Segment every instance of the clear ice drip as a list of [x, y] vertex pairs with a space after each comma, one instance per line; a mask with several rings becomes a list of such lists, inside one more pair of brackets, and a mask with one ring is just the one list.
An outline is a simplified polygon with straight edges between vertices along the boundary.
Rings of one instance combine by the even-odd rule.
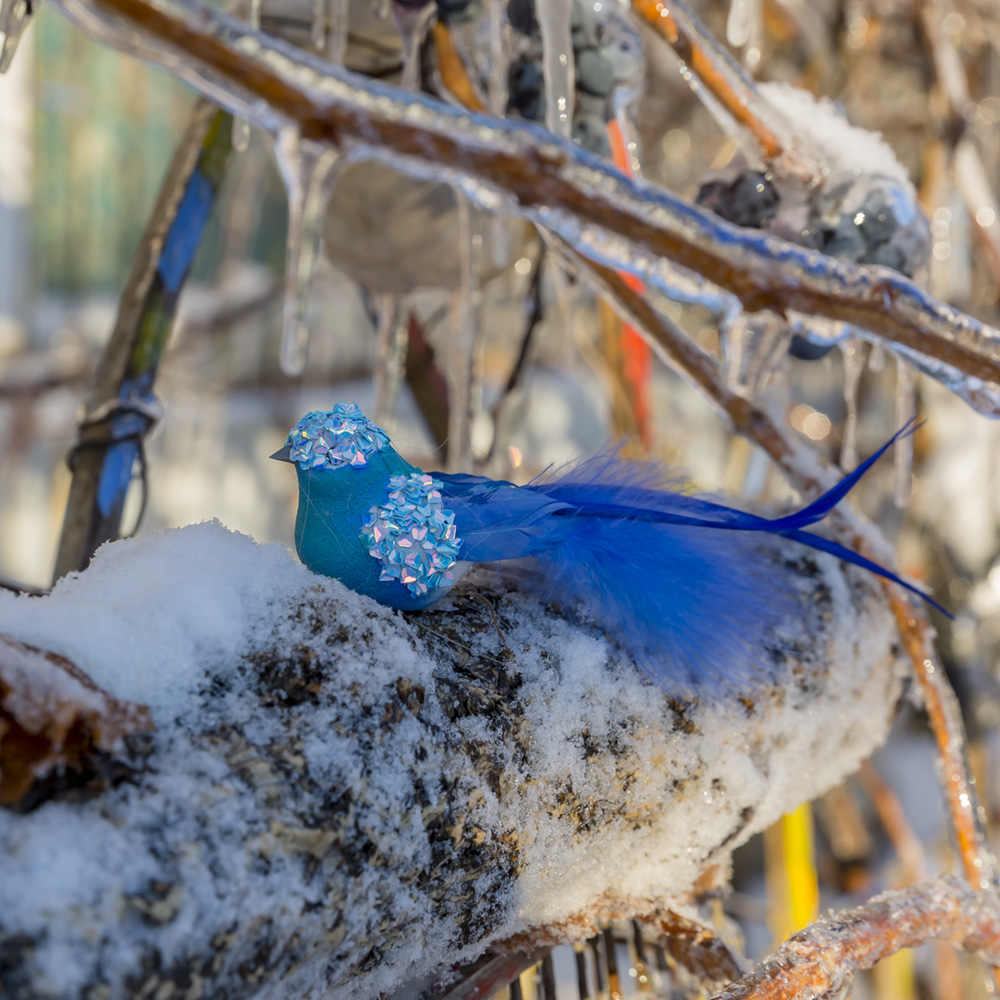
[[754, 67], [759, 61], [761, 52], [762, 24], [762, 0], [732, 0], [726, 26], [726, 39], [735, 49], [744, 49], [744, 59], [748, 66]]
[[[241, 153], [248, 149], [250, 141], [250, 126], [248, 121], [244, 118], [238, 116], [233, 118], [232, 131], [232, 143], [234, 151]], [[260, 26], [262, 0], [248, 0], [247, 10], [248, 22], [252, 29], [259, 30]]]
[[448, 466], [450, 471], [469, 470], [471, 461], [471, 431], [474, 402], [476, 398], [476, 350], [478, 335], [479, 306], [481, 297], [479, 284], [482, 249], [482, 238], [468, 200], [460, 191], [456, 190], [460, 260], [460, 285], [452, 294], [450, 308], [450, 348], [448, 356], [449, 418]]
[[791, 331], [783, 318], [768, 310], [751, 313], [741, 312], [728, 322], [720, 323], [720, 339], [727, 382], [733, 391], [746, 398], [755, 398], [760, 394], [770, 377], [784, 358], [791, 338]]
[[287, 128], [279, 131], [274, 138], [275, 155], [287, 191], [289, 212], [286, 250], [285, 281], [280, 359], [281, 370], [287, 375], [296, 376], [302, 374], [307, 360], [309, 333], [306, 320], [311, 284], [319, 254], [321, 229], [340, 155], [335, 149], [318, 147], [302, 142], [298, 130]]
[[349, 18], [349, 10], [350, 0], [327, 0], [329, 13], [329, 18], [326, 51], [326, 55], [330, 62], [336, 65], [343, 65], [345, 60], [348, 40]]
[[18, 44], [28, 25], [31, 14], [31, 7], [27, 0], [0, 0], [0, 33], [4, 37], [0, 46], [0, 73], [5, 73], [11, 65]]
[[571, 136], [575, 85], [575, 68], [571, 29], [571, 17], [572, 3], [568, 0], [536, 0], [535, 8], [543, 45], [543, 73], [546, 104], [546, 126], [553, 133], [567, 138]]
[[420, 83], [420, 56], [421, 46], [431, 20], [436, 13], [436, 5], [429, 4], [412, 10], [399, 4], [393, 6], [393, 14], [397, 30], [403, 45], [403, 55], [400, 85], [406, 90], [418, 90]]
[[850, 472], [856, 467], [858, 459], [857, 446], [857, 409], [859, 380], [865, 365], [864, 348], [860, 340], [852, 339], [840, 343], [843, 358], [844, 372], [844, 394], [846, 413], [840, 459], [840, 466], [846, 472]]
[[311, 20], [310, 39], [313, 46], [318, 52], [324, 52], [326, 48], [327, 36], [327, 0], [312, 0], [313, 6], [313, 11]]
[[505, 33], [505, 14], [506, 0], [486, 0], [486, 9], [489, 31], [490, 67], [488, 82], [488, 106], [492, 114], [502, 117], [506, 114], [508, 98], [508, 79], [510, 56]]
[[753, 0], [731, 0], [726, 26], [726, 38], [728, 43], [735, 48], [739, 49], [746, 45], [750, 37], [750, 28]]
[[246, 119], [240, 118], [234, 118], [232, 126], [232, 144], [234, 151], [240, 153], [244, 152], [249, 148], [250, 138], [250, 128], [249, 123]]
[[377, 354], [374, 371], [374, 381], [375, 399], [374, 416], [375, 423], [391, 432], [394, 427], [398, 392], [404, 376], [408, 344], [407, 330], [402, 321], [400, 303], [396, 296], [389, 294], [379, 294], [374, 297], [376, 320], [376, 336]]
[[[908, 505], [911, 493], [912, 481], [913, 435], [905, 435], [897, 440], [894, 446], [894, 502], [899, 509], [903, 509]], [[897, 358], [896, 366], [897, 378], [895, 404], [895, 425], [900, 428], [915, 415], [916, 371], [901, 358]]]

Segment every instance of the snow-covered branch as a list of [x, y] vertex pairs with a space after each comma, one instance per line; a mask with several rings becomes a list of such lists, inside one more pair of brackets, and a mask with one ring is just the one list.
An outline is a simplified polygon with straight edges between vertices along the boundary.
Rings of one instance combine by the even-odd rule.
[[136, 996], [200, 982], [204, 995], [373, 997], [404, 984], [431, 986], [457, 962], [584, 937], [605, 917], [685, 915], [696, 880], [708, 870], [725, 870], [731, 850], [786, 811], [849, 774], [886, 735], [900, 688], [892, 628], [872, 578], [779, 540], [760, 557], [794, 564], [808, 614], [772, 642], [765, 674], [735, 690], [708, 678], [685, 695], [652, 685], [606, 638], [481, 573], [470, 582], [478, 598], [405, 618], [309, 573], [281, 546], [260, 546], [215, 524], [105, 546], [85, 573], [65, 579], [44, 599], [0, 594], [0, 631], [66, 656], [112, 698], [148, 704], [157, 730], [133, 743], [113, 788], [85, 773], [49, 789], [51, 799], [25, 815], [0, 809], [0, 854], [4, 859], [0, 914], [5, 997]]

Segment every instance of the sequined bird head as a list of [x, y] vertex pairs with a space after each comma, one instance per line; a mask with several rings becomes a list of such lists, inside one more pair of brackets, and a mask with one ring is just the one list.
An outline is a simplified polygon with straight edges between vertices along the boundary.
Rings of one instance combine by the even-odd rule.
[[284, 446], [271, 457], [295, 465], [299, 490], [294, 542], [302, 562], [315, 572], [341, 580], [346, 586], [392, 607], [408, 610], [426, 607], [446, 594], [463, 569], [457, 558], [462, 541], [457, 537], [452, 512], [447, 509], [441, 494], [442, 483], [399, 457], [386, 433], [367, 418], [356, 404], [340, 402], [330, 410], [309, 412], [290, 430]]

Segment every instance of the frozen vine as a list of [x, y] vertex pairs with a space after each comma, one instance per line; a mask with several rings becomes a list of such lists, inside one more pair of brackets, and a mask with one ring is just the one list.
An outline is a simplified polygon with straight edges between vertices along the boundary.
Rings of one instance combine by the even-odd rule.
[[306, 141], [336, 145], [350, 139], [411, 175], [454, 182], [473, 202], [490, 211], [506, 210], [538, 222], [593, 261], [637, 275], [652, 287], [663, 287], [658, 275], [666, 264], [695, 272], [751, 309], [792, 310], [850, 323], [910, 354], [932, 361], [928, 367], [982, 413], [1000, 415], [1000, 332], [937, 300], [895, 271], [837, 260], [755, 231], [742, 230], [646, 181], [625, 178], [610, 164], [540, 128], [472, 113], [344, 71], [227, 15], [185, 0], [54, 0], [69, 17], [100, 40], [154, 62], [271, 133], [295, 127]]

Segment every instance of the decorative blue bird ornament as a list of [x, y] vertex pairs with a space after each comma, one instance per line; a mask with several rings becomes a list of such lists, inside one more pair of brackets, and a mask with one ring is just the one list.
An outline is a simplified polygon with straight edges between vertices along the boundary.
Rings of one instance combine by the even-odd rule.
[[656, 464], [625, 461], [611, 449], [521, 486], [472, 475], [423, 472], [399, 456], [385, 432], [370, 421], [355, 404], [340, 404], [302, 417], [273, 458], [294, 463], [300, 488], [294, 542], [304, 565], [386, 605], [405, 610], [425, 609], [445, 595], [471, 563], [520, 560], [535, 588], [548, 597], [581, 602], [595, 621], [622, 637], [640, 664], [661, 680], [693, 680], [710, 674], [734, 680], [764, 657], [764, 637], [780, 635], [800, 600], [789, 561], [762, 556], [765, 535], [778, 535], [835, 556], [896, 583], [938, 607], [933, 600], [889, 570], [832, 541], [803, 529], [822, 520], [898, 437], [912, 432], [912, 421], [864, 463], [812, 503], [785, 517], [764, 518], [685, 491]]

